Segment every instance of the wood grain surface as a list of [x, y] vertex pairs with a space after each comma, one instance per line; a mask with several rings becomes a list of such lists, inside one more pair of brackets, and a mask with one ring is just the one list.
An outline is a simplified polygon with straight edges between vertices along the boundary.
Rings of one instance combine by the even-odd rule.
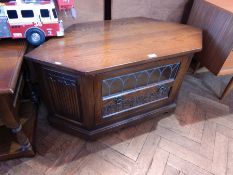
[[26, 49], [26, 44], [24, 41], [20, 40], [15, 40], [3, 39], [1, 40], [0, 41], [0, 94], [9, 93], [13, 93], [15, 88], [18, 76], [21, 66], [23, 58], [23, 55]]
[[201, 65], [207, 67], [210, 71], [216, 75], [221, 75], [233, 73], [233, 62], [231, 61], [232, 57], [233, 41], [232, 37], [233, 35], [233, 4], [231, 0], [225, 0], [221, 1], [213, 0], [195, 0], [190, 16], [188, 23], [190, 25], [198, 27], [204, 30], [203, 35], [203, 49], [201, 53], [196, 54], [196, 58], [200, 61]]
[[[52, 39], [26, 55], [25, 57], [34, 61], [51, 65], [57, 64], [62, 67], [75, 70], [81, 73], [87, 73], [102, 72], [119, 68], [125, 65], [134, 65], [134, 63], [148, 63], [157, 60], [163, 59], [171, 55], [176, 56], [186, 55], [200, 50], [202, 46], [202, 33], [200, 29], [195, 28], [185, 25], [172, 23], [160, 22], [151, 19], [143, 18], [130, 18], [126, 19], [116, 20], [111, 21], [79, 24], [72, 26], [66, 30], [66, 36], [63, 38]], [[149, 54], [154, 54], [155, 56], [150, 57]]]

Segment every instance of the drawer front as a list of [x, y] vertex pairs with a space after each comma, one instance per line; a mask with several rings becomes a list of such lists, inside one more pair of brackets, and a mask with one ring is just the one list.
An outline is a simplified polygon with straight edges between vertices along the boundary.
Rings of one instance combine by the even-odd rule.
[[102, 114], [103, 118], [111, 117], [113, 115], [121, 112], [125, 112], [141, 106], [150, 104], [151, 103], [167, 99], [168, 98], [172, 83], [165, 83], [165, 84], [149, 86], [150, 87], [140, 88], [133, 91], [135, 92], [130, 92], [116, 95], [109, 98], [103, 98], [103, 103]]
[[113, 119], [121, 115], [126, 112], [129, 112], [147, 105], [152, 105], [158, 102], [164, 101], [169, 98], [169, 94], [172, 88], [173, 83], [180, 68], [180, 60], [171, 64], [154, 65], [154, 67], [150, 67], [142, 70], [129, 72], [125, 74], [103, 79], [101, 87], [102, 92], [101, 101], [101, 117], [103, 120], [108, 119]]

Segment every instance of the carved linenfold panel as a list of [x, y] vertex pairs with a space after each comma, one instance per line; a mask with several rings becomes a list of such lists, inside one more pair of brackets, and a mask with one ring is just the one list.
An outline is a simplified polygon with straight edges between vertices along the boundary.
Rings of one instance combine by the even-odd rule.
[[49, 90], [50, 88], [49, 92], [51, 92], [50, 96], [51, 96], [55, 112], [59, 115], [64, 116], [69, 119], [80, 122], [82, 122], [82, 120], [80, 112], [80, 107], [79, 90], [79, 83], [77, 79], [69, 75], [59, 73], [48, 70], [45, 70], [46, 72], [47, 83]]
[[112, 96], [130, 91], [133, 91], [146, 86], [154, 84], [161, 83], [164, 81], [171, 80], [175, 80], [178, 71], [180, 66], [180, 63], [177, 63], [173, 64], [169, 64], [157, 67], [144, 70], [132, 73], [119, 76], [103, 80], [102, 85], [102, 96], [103, 98]]
[[103, 118], [106, 118], [118, 112], [124, 111], [125, 110], [129, 110], [132, 108], [142, 105], [149, 104], [147, 103], [158, 101], [166, 98], [170, 95], [169, 94], [171, 87], [168, 85], [161, 85], [163, 86], [159, 86], [148, 88], [144, 90], [140, 90], [134, 93], [126, 95], [118, 96], [108, 99], [105, 100], [103, 106], [102, 112]]

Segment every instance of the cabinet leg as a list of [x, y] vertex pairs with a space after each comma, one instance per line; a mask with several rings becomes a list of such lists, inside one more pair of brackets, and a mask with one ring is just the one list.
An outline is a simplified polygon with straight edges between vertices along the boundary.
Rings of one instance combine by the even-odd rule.
[[220, 98], [222, 100], [228, 93], [229, 95], [229, 93], [233, 88], [233, 77], [232, 77], [224, 91]]

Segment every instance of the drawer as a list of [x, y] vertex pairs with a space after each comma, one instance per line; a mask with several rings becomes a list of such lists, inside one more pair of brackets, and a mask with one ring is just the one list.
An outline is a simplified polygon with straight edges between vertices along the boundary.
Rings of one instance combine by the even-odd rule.
[[116, 114], [123, 113], [121, 112], [126, 112], [129, 110], [133, 110], [134, 108], [141, 107], [145, 105], [148, 105], [155, 102], [167, 99], [169, 95], [169, 93], [172, 85], [171, 81], [166, 83], [158, 85], [152, 85], [142, 88], [138, 88], [138, 89], [131, 92], [130, 91], [109, 97], [103, 98], [103, 100], [102, 117], [105, 118], [110, 117]]

